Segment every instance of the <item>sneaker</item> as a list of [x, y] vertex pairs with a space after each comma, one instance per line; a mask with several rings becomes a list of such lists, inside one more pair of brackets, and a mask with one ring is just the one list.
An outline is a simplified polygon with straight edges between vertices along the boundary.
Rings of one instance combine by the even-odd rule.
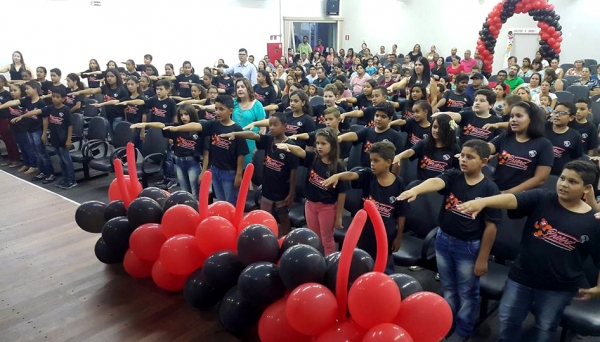
[[424, 268], [420, 266], [410, 266], [408, 269], [411, 271], [420, 271]]
[[440, 277], [439, 273], [436, 273], [435, 278], [434, 276], [435, 281], [440, 281]]
[[22, 165], [22, 163], [20, 162], [12, 162], [11, 164], [10, 162], [9, 168], [12, 168], [17, 167]]
[[32, 167], [30, 168], [23, 173], [25, 174], [33, 174], [39, 172], [39, 169], [34, 167]]
[[32, 180], [33, 182], [38, 181], [43, 180], [49, 176], [43, 173], [39, 173], [39, 174], [33, 177]]
[[157, 187], [161, 188], [161, 186], [165, 186], [168, 182], [168, 179], [162, 179], [162, 180], [156, 183], [155, 182], [155, 187]]
[[60, 186], [59, 187], [66, 190], [73, 188], [77, 186], [77, 184], [74, 180], [73, 182], [66, 182]]
[[177, 186], [178, 184], [176, 180], [168, 180], [168, 181], [164, 186], [166, 191], [167, 190], [171, 189]]
[[29, 168], [28, 166], [24, 165], [17, 171], [20, 172], [24, 172], [28, 170]]
[[58, 178], [55, 175], [51, 174], [42, 181], [43, 184], [48, 184], [56, 180]]
[[60, 181], [55, 184], [55, 187], [60, 188], [64, 185], [65, 181], [65, 179], [61, 179]]

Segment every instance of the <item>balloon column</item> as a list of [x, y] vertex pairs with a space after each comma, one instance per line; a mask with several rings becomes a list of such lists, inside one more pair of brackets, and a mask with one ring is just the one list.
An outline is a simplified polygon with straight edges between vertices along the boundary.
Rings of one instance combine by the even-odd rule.
[[[121, 165], [115, 160], [117, 178], [112, 186], [112, 202], [108, 205], [95, 201], [83, 203], [76, 212], [76, 221], [84, 231], [103, 234], [95, 248], [97, 258], [104, 263], [122, 263], [127, 273], [134, 278], [152, 277], [157, 286], [168, 291], [182, 291], [185, 302], [194, 308], [206, 310], [218, 305], [218, 318], [225, 330], [241, 338], [257, 327], [261, 341], [439, 341], [449, 332], [452, 321], [450, 307], [440, 295], [423, 291], [419, 283], [409, 275], [384, 275], [388, 246], [383, 222], [374, 204], [366, 200], [365, 208], [357, 213], [347, 232], [342, 251], [325, 257], [320, 239], [314, 232], [306, 228], [297, 228], [279, 240], [277, 224], [271, 213], [257, 210], [243, 217], [244, 206], [253, 171], [252, 163], [245, 171], [236, 208], [225, 202], [207, 203], [212, 174], [206, 172], [200, 187], [200, 204], [183, 190], [170, 194], [156, 188], [138, 189], [135, 177], [127, 178]], [[368, 217], [373, 223], [377, 239], [378, 253], [375, 261], [365, 252], [355, 247]], [[135, 166], [128, 165], [129, 175], [135, 175]]]
[[496, 5], [487, 17], [479, 34], [479, 38], [477, 44], [477, 49], [484, 66], [484, 71], [488, 74], [492, 72], [492, 67], [497, 39], [501, 28], [504, 23], [515, 14], [528, 13], [534, 20], [538, 22], [537, 26], [541, 29], [540, 34], [540, 51], [544, 59], [549, 60], [553, 58], [558, 58], [561, 52], [562, 34], [562, 27], [559, 23], [560, 17], [554, 10], [554, 5], [550, 4], [545, 0], [504, 0]]

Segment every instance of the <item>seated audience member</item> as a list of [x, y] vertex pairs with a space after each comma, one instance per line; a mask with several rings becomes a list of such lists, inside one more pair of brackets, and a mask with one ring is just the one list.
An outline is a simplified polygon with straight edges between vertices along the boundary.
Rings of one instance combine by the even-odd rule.
[[579, 59], [574, 62], [574, 67], [567, 70], [564, 75], [567, 76], [581, 76], [582, 74], [582, 70], [584, 65], [584, 61], [581, 59]]
[[569, 127], [570, 122], [574, 120], [577, 110], [573, 103], [562, 102], [557, 105], [552, 113], [551, 121], [546, 123], [546, 130], [545, 137], [553, 144], [554, 161], [551, 174], [559, 176], [567, 162], [583, 157], [582, 137], [578, 131]]
[[555, 108], [557, 101], [557, 97], [554, 93], [550, 93], [551, 85], [547, 80], [543, 80], [541, 84], [540, 89], [540, 93], [533, 96], [532, 95], [532, 100], [536, 105], [540, 106], [541, 104], [540, 98], [542, 95], [549, 96], [551, 101], [550, 106], [551, 108]]
[[592, 79], [591, 80], [591, 76], [590, 69], [587, 67], [583, 67], [583, 68], [580, 74], [580, 79], [574, 83], [572, 84], [575, 85], [580, 85], [587, 86], [590, 92], [590, 96], [592, 96], [600, 94], [600, 84], [596, 81]]
[[509, 69], [507, 77], [505, 81], [504, 82], [509, 86], [511, 90], [516, 88], [520, 85], [524, 83], [523, 79], [517, 76], [519, 70], [519, 66], [518, 65], [514, 65], [509, 68]]

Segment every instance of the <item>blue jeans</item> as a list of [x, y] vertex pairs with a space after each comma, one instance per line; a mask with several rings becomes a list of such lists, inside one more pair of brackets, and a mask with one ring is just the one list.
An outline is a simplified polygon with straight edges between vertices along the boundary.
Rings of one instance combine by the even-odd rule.
[[31, 145], [34, 149], [38, 167], [43, 174], [48, 175], [54, 174], [53, 166], [48, 153], [46, 149], [46, 145], [41, 141], [42, 130], [32, 132], [28, 132], [27, 135]]
[[71, 183], [75, 182], [74, 168], [69, 151], [69, 150], [64, 147], [54, 147], [56, 155], [58, 156], [60, 163], [61, 170], [65, 183]]
[[35, 147], [31, 143], [28, 136], [28, 132], [14, 132], [14, 136], [18, 146], [21, 151], [21, 153], [24, 165], [30, 167], [37, 167], [37, 160], [35, 152]]
[[179, 185], [181, 189], [186, 191], [192, 194], [194, 198], [199, 199], [199, 181], [198, 181], [201, 170], [200, 162], [194, 157], [174, 157], [175, 164], [175, 168]]
[[164, 179], [172, 180], [176, 179], [173, 156], [172, 150], [170, 145], [169, 145], [166, 150], [166, 154], [162, 169]]
[[107, 119], [109, 123], [109, 133], [111, 137], [114, 137], [114, 131], [118, 123], [124, 120], [124, 118], [122, 117], [107, 118]]
[[531, 309], [535, 317], [535, 329], [536, 335], [532, 341], [547, 341], [552, 340], [561, 320], [564, 311], [576, 294], [576, 292], [566, 291], [557, 291], [541, 290], [528, 287], [508, 279], [506, 283], [500, 304], [498, 316], [500, 321], [499, 336], [499, 341], [508, 341], [515, 342], [519, 341], [522, 329], [522, 325]]
[[235, 189], [234, 185], [236, 170], [222, 170], [215, 167], [211, 165], [212, 179], [212, 184], [216, 199], [226, 201], [230, 203], [235, 206], [237, 201], [239, 191], [239, 187]]
[[473, 333], [478, 313], [478, 306], [480, 287], [480, 282], [479, 277], [475, 276], [474, 271], [475, 264], [480, 248], [480, 240], [466, 241], [455, 238], [441, 231], [441, 229], [437, 232], [436, 247], [436, 256], [440, 279], [441, 284], [444, 292], [444, 297], [452, 309], [454, 320], [453, 324], [457, 334], [463, 337], [471, 337]]
[[132, 136], [131, 141], [134, 145], [135, 148], [141, 151], [142, 149], [142, 143], [143, 143], [140, 137], [141, 129], [133, 129], [132, 132]]

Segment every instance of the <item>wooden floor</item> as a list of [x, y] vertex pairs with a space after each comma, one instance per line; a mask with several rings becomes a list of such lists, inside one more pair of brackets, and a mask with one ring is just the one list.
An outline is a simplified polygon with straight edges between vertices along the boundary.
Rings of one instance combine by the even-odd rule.
[[121, 265], [109, 266], [100, 263], [95, 257], [93, 249], [99, 234], [87, 233], [78, 228], [74, 221], [74, 215], [78, 204], [0, 171], [0, 341], [225, 341], [237, 341], [220, 327], [216, 312], [199, 312], [185, 304], [181, 294], [169, 294], [159, 289], [149, 280], [136, 280], [129, 277], [123, 270]]

